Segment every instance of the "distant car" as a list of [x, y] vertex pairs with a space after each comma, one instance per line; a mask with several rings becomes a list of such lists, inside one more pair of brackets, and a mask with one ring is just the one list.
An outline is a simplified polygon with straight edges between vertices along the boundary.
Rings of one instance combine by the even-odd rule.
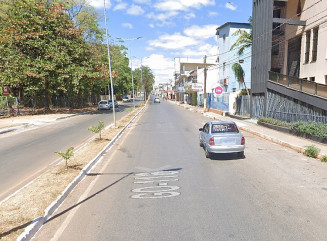
[[122, 100], [124, 101], [122, 102], [130, 102], [131, 100], [128, 96], [124, 96]]
[[[115, 108], [119, 107], [118, 106], [118, 102], [115, 100], [114, 99]], [[112, 108], [112, 100], [109, 100], [109, 102], [111, 105]]]
[[200, 132], [199, 137], [200, 145], [204, 148], [206, 157], [210, 158], [212, 153], [237, 153], [240, 158], [244, 157], [245, 143], [245, 139], [237, 126], [235, 122], [229, 121], [212, 121], [206, 123], [203, 127], [199, 129]]
[[154, 98], [154, 103], [160, 103], [160, 99], [157, 97]]
[[98, 110], [110, 110], [108, 109], [112, 108], [112, 104], [107, 100], [103, 100], [99, 102], [98, 105]]

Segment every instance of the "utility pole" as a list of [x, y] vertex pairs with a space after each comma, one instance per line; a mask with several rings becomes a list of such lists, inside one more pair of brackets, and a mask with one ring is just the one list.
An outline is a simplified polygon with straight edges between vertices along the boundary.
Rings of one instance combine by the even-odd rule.
[[206, 60], [207, 56], [205, 54], [204, 59], [204, 111], [206, 111], [207, 98], [206, 93], [206, 83], [207, 75]]

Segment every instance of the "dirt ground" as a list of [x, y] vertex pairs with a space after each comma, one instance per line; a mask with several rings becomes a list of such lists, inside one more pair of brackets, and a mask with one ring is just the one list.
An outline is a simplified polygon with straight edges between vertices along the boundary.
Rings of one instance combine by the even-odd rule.
[[70, 160], [68, 160], [68, 168], [66, 168], [66, 164], [64, 160], [58, 165], [45, 172], [32, 183], [23, 189], [17, 194], [0, 205], [0, 240], [16, 240], [17, 238], [33, 220], [44, 215], [44, 211], [63, 191], [74, 179], [87, 164], [106, 146], [133, 117], [142, 106], [141, 106], [131, 112], [126, 116], [117, 122], [117, 127], [102, 131], [101, 140], [99, 139], [99, 135], [82, 148], [78, 150]]

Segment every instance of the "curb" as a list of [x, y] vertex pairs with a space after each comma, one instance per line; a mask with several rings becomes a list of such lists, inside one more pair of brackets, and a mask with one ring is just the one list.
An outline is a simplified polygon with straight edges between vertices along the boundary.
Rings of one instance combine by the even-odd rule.
[[68, 195], [77, 185], [87, 174], [96, 164], [102, 160], [102, 155], [111, 148], [113, 144], [117, 141], [125, 130], [136, 118], [145, 108], [147, 104], [147, 102], [142, 109], [138, 112], [135, 115], [106, 146], [97, 154], [95, 158], [90, 161], [81, 171], [79, 175], [71, 182], [57, 199], [51, 204], [46, 208], [45, 213], [43, 217], [39, 217], [32, 221], [32, 222], [17, 239], [17, 241], [30, 241], [54, 212], [63, 202]]
[[[282, 141], [275, 138], [252, 130], [245, 127], [243, 127], [239, 126], [240, 129], [249, 133], [257, 136], [264, 139], [283, 146], [301, 153], [305, 153], [305, 149], [301, 147], [295, 145]], [[216, 117], [210, 115], [206, 112], [204, 113], [199, 113], [201, 114], [205, 117], [213, 119]], [[246, 121], [243, 119], [235, 118], [235, 119]], [[229, 116], [229, 117], [233, 118], [235, 117], [234, 116]], [[180, 104], [177, 104], [177, 105], [182, 107]], [[184, 107], [185, 109], [189, 109], [185, 107]], [[213, 114], [215, 114], [214, 112]]]

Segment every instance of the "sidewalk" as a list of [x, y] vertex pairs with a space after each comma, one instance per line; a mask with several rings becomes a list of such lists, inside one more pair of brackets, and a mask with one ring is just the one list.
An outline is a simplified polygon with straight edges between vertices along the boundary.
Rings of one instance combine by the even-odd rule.
[[178, 102], [170, 102], [176, 104], [188, 110], [200, 113], [209, 118], [217, 120], [228, 121], [233, 121], [239, 126], [241, 130], [252, 134], [281, 145], [292, 149], [299, 152], [304, 152], [306, 146], [314, 145], [321, 150], [320, 152], [320, 156], [327, 155], [327, 145], [322, 143], [317, 142], [300, 137], [295, 136], [290, 134], [283, 133], [272, 129], [261, 126], [257, 124], [255, 119], [249, 119], [241, 120], [233, 118], [228, 116], [224, 116], [211, 112], [204, 112], [203, 108], [195, 106], [191, 106], [187, 104], [181, 104]]
[[2, 134], [13, 131], [26, 128], [27, 127], [37, 126], [52, 122], [57, 120], [71, 117], [76, 115], [78, 114], [69, 114], [65, 113], [67, 114], [55, 114], [33, 115], [25, 115], [12, 117], [2, 118], [0, 120], [0, 134]]

